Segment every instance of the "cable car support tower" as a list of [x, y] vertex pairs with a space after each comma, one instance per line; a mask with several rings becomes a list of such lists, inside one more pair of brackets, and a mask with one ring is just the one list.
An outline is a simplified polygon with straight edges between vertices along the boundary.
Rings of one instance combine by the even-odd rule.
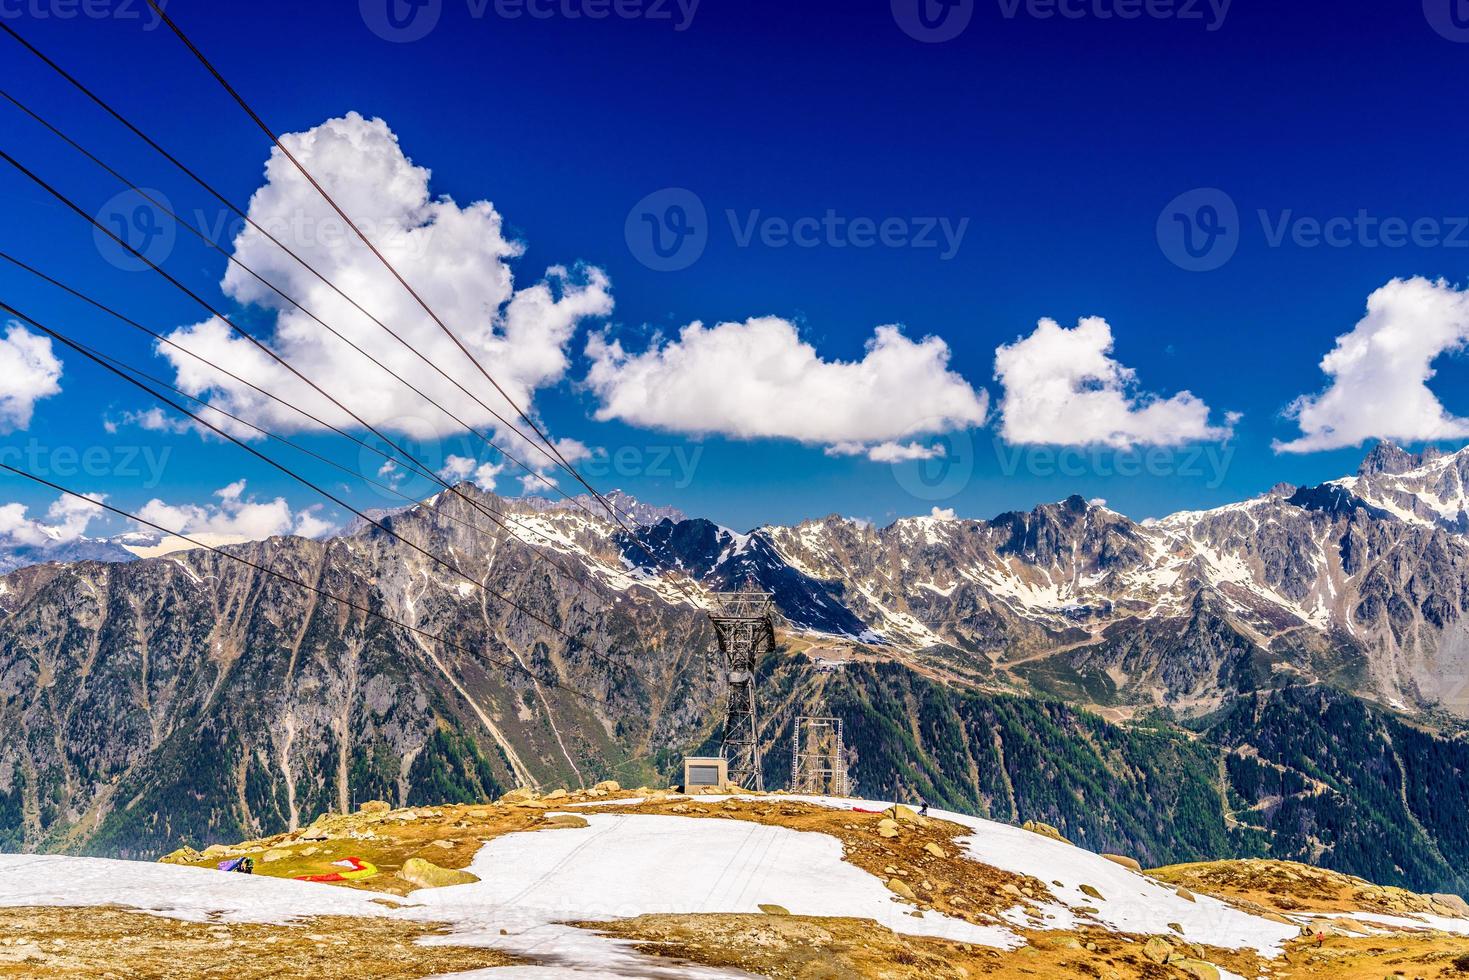
[[709, 614], [715, 629], [728, 683], [727, 711], [720, 754], [727, 760], [729, 782], [743, 788], [763, 790], [762, 766], [758, 741], [755, 670], [763, 655], [774, 648], [773, 595], [762, 590], [713, 594]]

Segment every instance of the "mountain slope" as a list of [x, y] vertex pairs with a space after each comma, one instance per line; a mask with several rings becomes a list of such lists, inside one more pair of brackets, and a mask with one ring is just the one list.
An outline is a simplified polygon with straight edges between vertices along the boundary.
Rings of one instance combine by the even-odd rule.
[[[783, 785], [795, 713], [839, 714], [847, 723], [850, 769], [863, 787], [1017, 819], [1044, 819], [1087, 841], [1159, 860], [1279, 854], [1424, 888], [1451, 884], [1469, 853], [1469, 840], [1428, 801], [1463, 769], [1461, 743], [1449, 738], [1465, 708], [1469, 555], [1465, 536], [1443, 524], [1402, 518], [1406, 493], [1443, 493], [1467, 455], [1405, 459], [1382, 448], [1351, 485], [1278, 489], [1248, 502], [1141, 524], [1077, 497], [984, 521], [908, 517], [884, 529], [837, 517], [743, 533], [642, 508], [638, 539], [586, 508], [458, 492], [512, 515], [525, 542], [471, 531], [477, 513], [449, 492], [384, 518], [396, 532], [451, 561], [455, 573], [371, 526], [322, 542], [283, 537], [228, 549], [451, 642], [437, 643], [208, 552], [191, 550], [129, 563], [36, 564], [0, 578], [0, 848], [135, 855], [165, 852], [184, 839], [231, 839], [299, 826], [306, 814], [380, 797], [398, 802], [479, 799], [514, 785], [589, 784], [605, 776], [654, 782], [674, 777], [682, 753], [716, 747], [721, 698], [700, 591], [759, 583], [776, 594], [783, 644], [760, 668], [767, 784]], [[1375, 702], [1348, 742], [1306, 735], [1320, 726], [1295, 692], [1335, 690]], [[1339, 759], [1371, 758], [1383, 738], [1394, 750], [1376, 769], [1336, 772]], [[1344, 827], [1398, 826], [1377, 853]], [[1251, 752], [1290, 789], [1271, 794]], [[535, 617], [510, 609], [494, 595], [511, 595]]]

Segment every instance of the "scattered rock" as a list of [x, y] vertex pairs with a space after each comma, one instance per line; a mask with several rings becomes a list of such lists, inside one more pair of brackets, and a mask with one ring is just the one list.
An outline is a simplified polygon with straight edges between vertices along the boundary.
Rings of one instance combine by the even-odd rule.
[[1092, 885], [1083, 883], [1078, 886], [1079, 890], [1084, 894], [1099, 901], [1104, 899], [1101, 893]]
[[606, 793], [619, 792], [621, 788], [620, 784], [614, 780], [607, 780], [596, 783], [593, 790], [601, 791]]
[[885, 818], [878, 822], [878, 835], [886, 839], [890, 839], [898, 837], [900, 832], [898, 823], [894, 820], [890, 818]]
[[947, 857], [947, 853], [937, 843], [929, 842], [924, 845], [924, 851], [935, 857], [942, 859]]
[[421, 858], [410, 858], [397, 873], [398, 877], [421, 888], [441, 887], [476, 882], [480, 880], [476, 875], [463, 871], [443, 868]]
[[1175, 893], [1177, 897], [1192, 902], [1196, 902], [1197, 900], [1195, 895], [1185, 887], [1179, 886]]
[[283, 859], [292, 856], [289, 850], [278, 848], [273, 848], [266, 851], [261, 858], [262, 863], [269, 863]]
[[760, 904], [757, 906], [764, 914], [779, 916], [788, 916], [791, 914], [788, 909], [782, 906], [774, 904]]
[[1180, 923], [1171, 922], [1166, 924], [1169, 929], [1181, 935], [1182, 935], [1184, 931]]
[[557, 800], [566, 798], [568, 795], [567, 791], [563, 788], [558, 788], [542, 798], [546, 800]]
[[388, 802], [380, 800], [373, 800], [362, 803], [357, 812], [364, 814], [379, 814], [389, 812], [392, 808]]

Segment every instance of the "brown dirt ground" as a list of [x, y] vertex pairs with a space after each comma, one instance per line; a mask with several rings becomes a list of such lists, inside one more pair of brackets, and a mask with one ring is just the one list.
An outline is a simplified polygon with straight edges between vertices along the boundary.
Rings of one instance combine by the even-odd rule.
[[1307, 978], [1329, 978], [1339, 980], [1464, 980], [1469, 977], [1469, 960], [1464, 970], [1454, 965], [1455, 960], [1469, 955], [1469, 938], [1438, 933], [1399, 933], [1394, 935], [1357, 938], [1330, 937], [1319, 950], [1313, 941], [1303, 940], [1290, 945], [1285, 958], [1273, 964], [1275, 980], [1303, 980]]
[[[712, 966], [733, 967], [780, 980], [839, 980], [856, 977], [886, 980], [962, 980], [979, 977], [1014, 980], [1025, 978], [1072, 978], [1174, 980], [1187, 976], [1176, 967], [1159, 966], [1142, 954], [1146, 937], [1126, 936], [1098, 929], [1075, 932], [1025, 932], [1029, 945], [1009, 952], [955, 942], [898, 935], [870, 920], [798, 916], [705, 914], [701, 915], [651, 915], [610, 923], [578, 923], [585, 928], [632, 941], [644, 954], [675, 957]], [[1194, 946], [1179, 950], [1250, 977], [1257, 976], [1261, 961], [1256, 956]]]
[[179, 921], [116, 908], [0, 908], [0, 977], [30, 980], [273, 980], [284, 977], [309, 977], [315, 980], [413, 980], [445, 973], [508, 965], [518, 962], [500, 951], [462, 947], [416, 945], [416, 939], [437, 933], [433, 927], [384, 919], [324, 916], [288, 926], [205, 924]]
[[1248, 904], [1286, 913], [1303, 912], [1372, 912], [1401, 915], [1419, 913], [1454, 915], [1454, 910], [1434, 906], [1432, 898], [1398, 888], [1378, 886], [1361, 878], [1293, 862], [1258, 859], [1179, 864], [1151, 870], [1147, 874], [1161, 881], [1183, 886], [1199, 894], [1206, 894], [1239, 904]]

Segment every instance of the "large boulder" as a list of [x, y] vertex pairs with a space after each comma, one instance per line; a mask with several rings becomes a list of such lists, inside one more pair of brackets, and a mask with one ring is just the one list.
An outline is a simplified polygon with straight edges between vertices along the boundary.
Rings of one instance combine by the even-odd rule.
[[1168, 941], [1155, 937], [1148, 940], [1143, 949], [1143, 955], [1148, 959], [1157, 964], [1162, 965], [1168, 962], [1169, 958], [1175, 951], [1173, 946]]
[[885, 816], [898, 822], [918, 826], [927, 825], [928, 821], [909, 807], [900, 804], [896, 804], [885, 811]]
[[1142, 869], [1138, 861], [1132, 858], [1121, 855], [1104, 853], [1101, 856], [1105, 859], [1135, 872], [1141, 873]]
[[1068, 844], [1072, 843], [1069, 839], [1065, 838], [1056, 827], [1039, 821], [1027, 820], [1022, 825], [1022, 829], [1043, 836]]
[[166, 855], [159, 859], [160, 863], [171, 864], [191, 864], [199, 861], [204, 857], [200, 852], [189, 846], [184, 846]]
[[909, 885], [898, 878], [894, 877], [888, 879], [885, 883], [887, 888], [895, 894], [906, 901], [917, 902], [917, 896]]
[[583, 817], [577, 814], [559, 813], [545, 816], [537, 826], [548, 829], [577, 829], [589, 827], [589, 822]]
[[409, 859], [397, 873], [398, 877], [420, 888], [430, 888], [472, 883], [481, 880], [475, 875], [464, 871], [444, 868], [417, 857]]
[[1210, 963], [1189, 957], [1174, 957], [1168, 964], [1199, 980], [1221, 980], [1221, 974], [1217, 967]]
[[1429, 897], [1436, 904], [1447, 908], [1452, 916], [1469, 918], [1469, 905], [1463, 897], [1455, 894], [1435, 893]]

